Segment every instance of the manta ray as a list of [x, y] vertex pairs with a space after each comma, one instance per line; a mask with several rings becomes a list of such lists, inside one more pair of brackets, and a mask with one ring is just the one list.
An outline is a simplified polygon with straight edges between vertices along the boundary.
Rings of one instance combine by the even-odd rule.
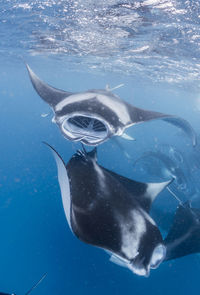
[[63, 205], [68, 224], [73, 234], [82, 241], [89, 244], [105, 250], [110, 256], [110, 261], [127, 268], [137, 275], [149, 277], [150, 269], [155, 269], [164, 261], [175, 259], [194, 253], [200, 252], [200, 209], [191, 208], [190, 202], [180, 203], [175, 214], [172, 224], [165, 239], [163, 239], [158, 226], [149, 214], [153, 202], [160, 192], [167, 188], [171, 192], [168, 186], [173, 180], [157, 183], [143, 183], [127, 178], [101, 166], [97, 162], [97, 149], [87, 152], [83, 145], [83, 150], [78, 150], [66, 165], [61, 157], [53, 147], [46, 143], [50, 148], [56, 161], [58, 173], [58, 179], [60, 187]]
[[153, 219], [149, 216], [149, 211], [152, 203], [156, 197], [171, 181], [160, 183], [142, 183], [124, 177], [100, 166], [97, 162], [96, 148], [92, 151], [80, 150], [72, 157], [66, 165], [56, 150], [47, 144], [50, 147], [56, 161], [58, 172], [58, 177], [65, 214], [70, 228], [74, 235], [84, 242], [103, 249], [111, 256], [110, 260], [115, 263], [128, 268], [135, 274], [148, 277], [151, 268], [157, 268], [161, 262], [165, 259], [166, 248], [159, 230]]
[[161, 119], [178, 127], [184, 130], [191, 138], [193, 145], [196, 145], [196, 136], [194, 131], [188, 122], [181, 118], [158, 112], [147, 110], [133, 106], [116, 95], [107, 89], [94, 89], [78, 93], [74, 93], [58, 89], [51, 86], [42, 81], [32, 70], [28, 65], [26, 65], [32, 85], [40, 97], [53, 109], [54, 115], [53, 122], [58, 125], [64, 137], [73, 141], [79, 141], [86, 145], [96, 146], [104, 142], [114, 136], [123, 136], [127, 139], [131, 139], [126, 135], [125, 130], [131, 126], [144, 122], [156, 119]]
[[165, 260], [170, 260], [175, 259], [191, 254], [196, 253], [200, 253], [200, 209], [191, 207], [190, 201], [186, 201], [184, 204], [180, 203], [177, 209], [170, 229], [164, 241], [166, 248], [166, 255]]

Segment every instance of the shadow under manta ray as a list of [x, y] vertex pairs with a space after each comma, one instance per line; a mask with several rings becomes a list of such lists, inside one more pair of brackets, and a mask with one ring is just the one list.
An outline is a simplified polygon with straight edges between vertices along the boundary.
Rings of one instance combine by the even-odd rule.
[[64, 210], [70, 228], [75, 235], [84, 242], [103, 249], [111, 255], [111, 261], [122, 266], [126, 267], [136, 274], [144, 276], [148, 276], [151, 268], [157, 268], [165, 257], [165, 247], [160, 232], [155, 223], [148, 213], [151, 204], [159, 193], [171, 182], [169, 181], [162, 183], [142, 183], [130, 180], [106, 169], [99, 165], [96, 160], [96, 147], [92, 152], [79, 151], [73, 156], [66, 165], [58, 153], [51, 146], [47, 144], [52, 150], [57, 165], [59, 182]]
[[194, 253], [200, 253], [200, 209], [192, 208], [189, 200], [183, 204], [179, 205], [175, 214], [174, 219], [168, 234], [164, 241], [166, 248], [166, 255], [165, 260], [170, 260], [178, 258]]
[[[35, 283], [31, 288], [31, 289], [28, 290], [25, 294], [25, 295], [29, 295], [43, 280], [46, 276], [48, 274], [45, 273], [40, 279], [40, 280]], [[0, 295], [17, 295], [14, 293], [8, 293], [0, 292]]]
[[78, 93], [73, 93], [54, 88], [41, 80], [31, 69], [28, 65], [26, 65], [32, 84], [36, 91], [43, 100], [50, 105], [53, 110], [55, 115], [53, 120], [59, 127], [63, 135], [68, 139], [74, 141], [80, 141], [87, 145], [95, 146], [106, 141], [113, 136], [123, 136], [125, 129], [133, 125], [155, 119], [161, 119], [182, 129], [191, 137], [193, 146], [196, 146], [196, 136], [194, 130], [186, 120], [173, 116], [157, 112], [150, 111], [135, 107], [121, 99], [110, 91], [101, 89], [100, 90], [96, 89]]

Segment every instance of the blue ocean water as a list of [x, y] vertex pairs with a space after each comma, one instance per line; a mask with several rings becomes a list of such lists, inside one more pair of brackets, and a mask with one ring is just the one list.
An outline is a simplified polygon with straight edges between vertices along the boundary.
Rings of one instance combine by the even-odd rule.
[[[200, 257], [196, 254], [161, 264], [158, 269], [152, 270], [149, 278], [138, 277], [127, 270], [109, 262], [109, 256], [101, 250], [80, 242], [70, 231], [64, 213], [58, 184], [56, 167], [51, 154], [41, 141], [46, 141], [55, 147], [67, 162], [81, 144], [65, 140], [56, 125], [51, 122], [53, 115], [49, 107], [39, 97], [34, 90], [29, 79], [25, 65], [26, 61], [40, 78], [55, 87], [74, 92], [90, 89], [104, 89], [108, 84], [111, 88], [124, 83], [124, 86], [114, 91], [121, 98], [138, 107], [176, 115], [185, 119], [190, 123], [199, 138], [200, 106], [200, 22], [199, 18], [200, 6], [199, 1], [165, 0], [110, 1], [80, 0], [75, 1], [53, 0], [2, 0], [0, 4], [0, 62], [1, 68], [0, 91], [1, 97], [0, 101], [1, 151], [0, 164], [0, 291], [9, 293], [24, 294], [46, 272], [46, 279], [32, 292], [39, 295], [46, 294], [122, 294], [126, 293], [143, 294], [184, 294], [199, 292]], [[171, 188], [182, 201], [190, 199], [196, 207], [200, 207], [199, 187], [200, 167], [199, 142], [194, 149], [189, 137], [180, 129], [159, 120], [131, 127], [128, 133], [137, 140], [131, 141], [120, 138], [118, 143], [111, 139], [98, 147], [98, 161], [106, 167], [118, 173], [140, 181], [164, 181], [174, 172], [177, 178]], [[161, 215], [171, 216], [178, 203], [169, 192], [164, 191], [155, 203], [155, 210], [152, 214], [158, 223], [162, 223]], [[172, 162], [172, 166], [168, 166], [156, 157], [159, 153], [168, 157]], [[170, 226], [170, 216], [167, 224], [161, 226]]]

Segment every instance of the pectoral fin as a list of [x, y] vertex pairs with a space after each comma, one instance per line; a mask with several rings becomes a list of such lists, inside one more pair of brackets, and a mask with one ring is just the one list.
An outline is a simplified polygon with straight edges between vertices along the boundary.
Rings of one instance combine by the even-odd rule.
[[194, 130], [187, 120], [183, 119], [179, 117], [174, 116], [158, 112], [150, 111], [138, 108], [131, 105], [129, 105], [129, 112], [131, 117], [132, 123], [133, 124], [140, 123], [156, 119], [161, 119], [181, 129], [191, 138], [193, 146], [195, 146], [197, 143], [196, 134]]
[[68, 224], [71, 230], [72, 230], [71, 223], [71, 217], [70, 219], [71, 213], [70, 215], [71, 209], [71, 202], [70, 189], [69, 180], [66, 167], [64, 161], [54, 148], [49, 145], [50, 144], [44, 143], [48, 146], [49, 146], [52, 152], [56, 162], [58, 174], [58, 180], [59, 182], [63, 205], [66, 218], [68, 222]]
[[26, 65], [29, 75], [30, 78], [33, 86], [36, 91], [43, 100], [48, 103], [51, 107], [55, 107], [55, 105], [65, 98], [73, 94], [74, 93], [64, 91], [53, 87], [42, 81], [31, 69], [28, 65]]
[[145, 197], [149, 199], [151, 203], [153, 202], [158, 195], [160, 193], [174, 180], [172, 179], [169, 180], [165, 182], [157, 183], [147, 183], [147, 187]]

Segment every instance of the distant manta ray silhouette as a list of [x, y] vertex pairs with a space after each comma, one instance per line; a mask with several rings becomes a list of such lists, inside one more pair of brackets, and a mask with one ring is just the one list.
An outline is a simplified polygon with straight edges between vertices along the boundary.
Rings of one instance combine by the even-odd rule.
[[191, 207], [190, 201], [186, 201], [184, 204], [180, 203], [176, 211], [173, 222], [169, 231], [166, 238], [165, 237], [164, 243], [166, 247], [166, 254], [165, 261], [179, 258], [190, 254], [199, 253], [200, 251], [200, 209]]
[[[166, 212], [163, 215], [165, 218], [164, 224], [161, 220], [157, 220], [157, 224], [161, 227], [167, 232], [167, 236], [165, 238], [163, 242], [166, 248], [166, 255], [164, 261], [172, 260], [186, 256], [191, 254], [200, 253], [200, 208], [195, 208], [191, 206], [191, 202], [192, 201], [188, 200], [183, 203], [171, 189], [168, 186], [167, 189], [173, 197], [177, 200], [179, 204], [173, 217], [171, 212]], [[169, 228], [169, 224], [168, 226], [169, 221], [171, 224]]]
[[79, 141], [87, 145], [96, 146], [104, 142], [113, 136], [123, 136], [127, 139], [131, 138], [123, 132], [129, 127], [136, 124], [156, 119], [161, 119], [182, 129], [191, 137], [193, 146], [196, 146], [196, 135], [190, 124], [185, 120], [181, 118], [158, 112], [146, 110], [132, 106], [132, 105], [122, 100], [108, 89], [94, 89], [78, 93], [67, 92], [53, 87], [42, 81], [31, 69], [28, 65], [26, 65], [32, 84], [36, 91], [43, 100], [50, 105], [54, 112], [53, 122], [57, 124], [65, 138], [74, 141]]

